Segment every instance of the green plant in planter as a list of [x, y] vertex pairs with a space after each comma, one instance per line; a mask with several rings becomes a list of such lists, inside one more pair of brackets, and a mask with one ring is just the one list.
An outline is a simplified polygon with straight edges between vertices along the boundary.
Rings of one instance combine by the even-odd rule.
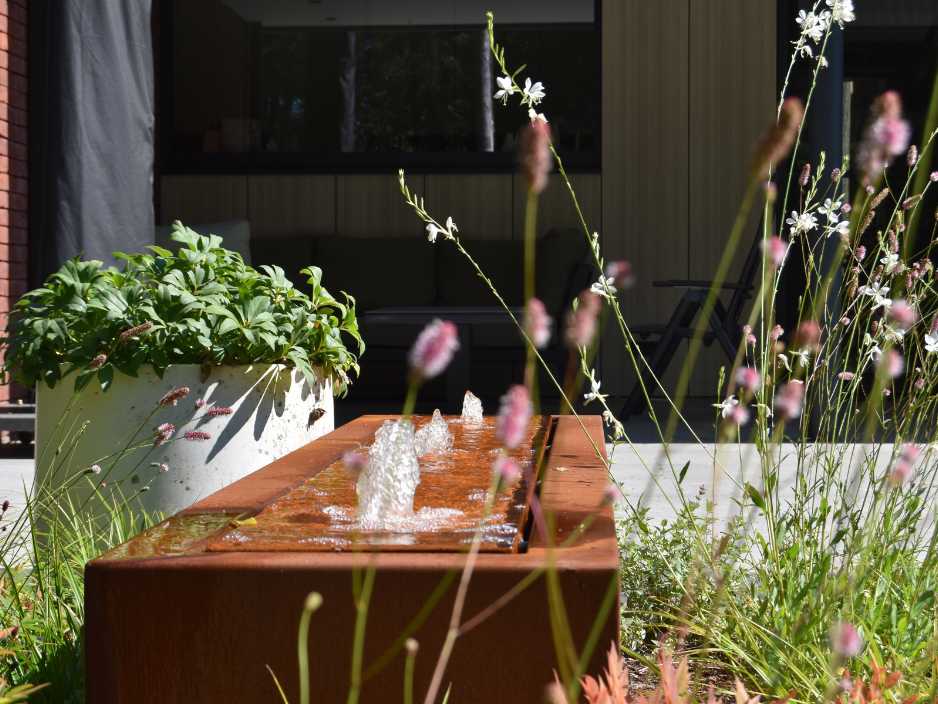
[[[344, 302], [339, 302], [321, 285], [322, 271], [314, 265], [302, 270], [312, 290], [309, 295], [295, 288], [279, 267], [261, 266], [259, 271], [246, 264], [240, 255], [222, 247], [221, 237], [200, 235], [177, 221], [173, 224], [172, 239], [182, 245], [176, 253], [154, 245], [147, 254], [114, 254], [123, 264], [122, 268], [104, 267], [100, 261], [69, 260], [39, 288], [25, 294], [14, 307], [3, 343], [5, 357], [2, 369], [3, 379], [30, 385], [42, 380], [51, 387], [74, 371], [76, 391], [96, 378], [105, 391], [113, 380], [115, 370], [134, 377], [142, 365], [151, 365], [160, 376], [170, 364], [224, 365], [282, 363], [298, 368], [311, 383], [324, 375], [332, 378], [337, 394], [343, 394], [350, 382], [350, 372], [359, 373], [357, 358], [365, 349], [357, 324], [354, 298], [343, 292]], [[346, 339], [357, 345], [357, 353], [347, 348]]]

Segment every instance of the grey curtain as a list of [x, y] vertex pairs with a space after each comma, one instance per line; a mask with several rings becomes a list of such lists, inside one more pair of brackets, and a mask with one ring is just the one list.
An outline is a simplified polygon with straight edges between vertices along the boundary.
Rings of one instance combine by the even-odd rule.
[[34, 280], [42, 280], [68, 258], [76, 255], [113, 262], [113, 251], [137, 251], [154, 241], [153, 178], [154, 146], [154, 75], [150, 0], [46, 0], [31, 6], [31, 85], [42, 104], [39, 115], [31, 109], [31, 184], [31, 257]]

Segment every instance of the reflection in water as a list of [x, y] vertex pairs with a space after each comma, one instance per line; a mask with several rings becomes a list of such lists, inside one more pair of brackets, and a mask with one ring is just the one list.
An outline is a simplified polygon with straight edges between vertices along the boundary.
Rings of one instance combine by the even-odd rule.
[[[375, 547], [410, 550], [462, 550], [483, 518], [486, 494], [491, 482], [491, 466], [500, 446], [495, 434], [494, 418], [487, 418], [481, 423], [465, 422], [458, 418], [451, 418], [448, 425], [453, 437], [452, 451], [425, 455], [419, 459], [420, 474], [413, 501], [413, 514], [399, 513], [376, 528], [360, 521], [355, 477], [339, 459], [268, 506], [256, 516], [256, 524], [239, 526], [210, 543], [209, 550], [343, 550]], [[516, 485], [507, 488], [497, 496], [491, 514], [484, 522], [482, 549], [488, 551], [509, 551], [516, 548], [526, 509], [527, 485], [523, 477]], [[529, 429], [527, 439], [511, 456], [528, 470], [533, 464], [533, 444], [540, 426], [535, 421]], [[419, 430], [429, 420], [414, 418]]]

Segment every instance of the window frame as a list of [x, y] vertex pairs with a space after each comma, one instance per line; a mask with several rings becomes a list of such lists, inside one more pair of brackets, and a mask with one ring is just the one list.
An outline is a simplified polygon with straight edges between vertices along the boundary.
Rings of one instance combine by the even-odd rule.
[[[368, 152], [315, 154], [298, 152], [196, 153], [180, 159], [173, 151], [173, 120], [175, 105], [173, 78], [175, 65], [173, 0], [158, 0], [156, 19], [158, 30], [157, 54], [155, 61], [157, 84], [155, 99], [157, 173], [164, 175], [320, 174], [365, 174], [392, 171], [402, 168], [413, 173], [511, 173], [517, 170], [516, 156], [510, 152]], [[600, 173], [602, 164], [602, 116], [596, 152], [562, 154], [565, 169], [572, 173]], [[594, 0], [594, 14], [596, 30], [600, 40], [597, 44], [600, 102], [602, 98], [602, 0]]]

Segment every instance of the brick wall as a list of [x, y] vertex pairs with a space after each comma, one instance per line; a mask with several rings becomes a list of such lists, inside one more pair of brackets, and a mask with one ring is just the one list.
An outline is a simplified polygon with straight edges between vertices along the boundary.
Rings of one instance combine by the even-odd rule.
[[[27, 234], [28, 181], [27, 164], [27, 0], [0, 0], [0, 327], [5, 327], [7, 315], [11, 305], [27, 288], [28, 257]], [[12, 390], [6, 386], [0, 386], [0, 402], [9, 400]], [[13, 396], [17, 395], [17, 389], [12, 389]]]

